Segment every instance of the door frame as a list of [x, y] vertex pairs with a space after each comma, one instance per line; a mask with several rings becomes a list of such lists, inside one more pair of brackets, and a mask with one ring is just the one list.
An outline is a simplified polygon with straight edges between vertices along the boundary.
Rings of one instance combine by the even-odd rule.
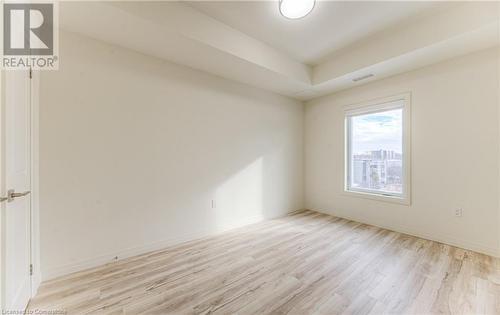
[[40, 81], [40, 71], [32, 70], [31, 72], [30, 89], [30, 111], [31, 115], [30, 119], [31, 141], [31, 192], [30, 196], [31, 200], [31, 254], [31, 263], [33, 267], [33, 271], [31, 279], [31, 297], [35, 296], [42, 280], [41, 274], [40, 253], [40, 225], [39, 220], [40, 216], [39, 205], [39, 117]]
[[[1, 70], [0, 77], [0, 174], [5, 174], [5, 149], [6, 142], [5, 133], [5, 87], [5, 71], [25, 71], [30, 78], [30, 142], [31, 146], [30, 155], [31, 172], [30, 187], [31, 191], [30, 198], [30, 262], [33, 266], [33, 272], [30, 283], [31, 289], [31, 298], [35, 295], [41, 282], [40, 261], [39, 202], [39, 98], [40, 75], [38, 71], [32, 71], [31, 73], [27, 70]], [[5, 201], [0, 204], [0, 271], [0, 309], [4, 309], [6, 304], [5, 295], [5, 281], [4, 272], [6, 258], [5, 247], [5, 212], [6, 210]], [[5, 177], [0, 176], [0, 195], [4, 196], [8, 188], [6, 186]]]

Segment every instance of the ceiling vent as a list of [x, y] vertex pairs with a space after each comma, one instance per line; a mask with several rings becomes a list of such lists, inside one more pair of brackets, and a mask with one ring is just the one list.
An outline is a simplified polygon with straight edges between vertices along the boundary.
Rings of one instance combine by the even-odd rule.
[[374, 76], [374, 74], [368, 74], [366, 75], [352, 79], [353, 82], [356, 82], [364, 80]]

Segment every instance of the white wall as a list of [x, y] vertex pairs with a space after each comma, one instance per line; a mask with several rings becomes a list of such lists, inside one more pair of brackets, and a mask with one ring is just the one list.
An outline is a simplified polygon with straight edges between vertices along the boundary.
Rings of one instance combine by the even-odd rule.
[[[499, 55], [497, 50], [491, 49], [365, 85], [329, 96], [310, 101], [306, 105], [305, 167], [306, 181], [306, 207], [315, 210], [451, 244], [491, 254], [500, 255], [499, 222], [499, 120], [498, 69]], [[344, 117], [343, 106], [409, 91], [412, 93], [412, 205], [406, 206], [343, 195], [343, 136]], [[464, 208], [463, 217], [454, 217], [455, 208]]]
[[[60, 70], [43, 73], [41, 78], [40, 151], [41, 262], [43, 279], [110, 261], [115, 256], [123, 257], [188, 239], [210, 234], [303, 208], [303, 107], [302, 103], [139, 54], [63, 31], [60, 35]], [[216, 203], [216, 209], [211, 208], [212, 198]]]

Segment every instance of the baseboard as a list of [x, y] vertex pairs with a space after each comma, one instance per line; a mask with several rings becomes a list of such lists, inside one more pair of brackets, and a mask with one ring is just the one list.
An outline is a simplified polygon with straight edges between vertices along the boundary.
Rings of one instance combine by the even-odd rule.
[[[175, 245], [201, 238], [216, 235], [233, 229], [265, 220], [283, 216], [283, 215], [278, 215], [273, 217], [252, 216], [227, 225], [228, 227], [217, 231], [201, 230], [193, 233], [189, 233], [176, 237], [144, 245], [116, 251], [110, 253], [74, 263], [52, 268], [44, 272], [43, 277], [41, 273], [35, 273], [33, 281], [33, 287], [32, 292], [35, 294], [42, 280], [45, 281], [72, 273], [99, 266], [115, 261], [115, 257], [119, 257], [119, 260], [143, 254]], [[432, 235], [404, 226], [400, 226], [381, 224], [370, 222], [356, 218], [337, 214], [322, 210], [314, 209], [310, 210], [378, 227], [446, 244], [474, 251], [496, 257], [500, 257], [500, 252], [498, 249], [485, 246], [478, 244], [456, 239], [448, 236], [438, 235]], [[288, 215], [305, 209], [300, 209], [284, 214]]]
[[[162, 249], [171, 246], [180, 244], [184, 242], [190, 241], [205, 237], [212, 236], [237, 228], [265, 220], [283, 216], [289, 214], [284, 212], [284, 214], [271, 217], [265, 217], [258, 215], [245, 218], [237, 221], [225, 222], [221, 225], [227, 226], [216, 231], [210, 230], [201, 230], [191, 233], [187, 233], [183, 235], [143, 245], [115, 251], [89, 259], [48, 269], [43, 272], [43, 281], [49, 280], [76, 272], [96, 267], [123, 259]], [[118, 256], [118, 260], [114, 258]]]
[[397, 232], [421, 238], [461, 248], [495, 257], [500, 257], [500, 249], [476, 243], [458, 239], [445, 235], [435, 235], [423, 232], [409, 226], [391, 225], [370, 222], [353, 217], [343, 215], [339, 215], [333, 212], [309, 208], [310, 210], [338, 217], [357, 222], [370, 225]]
[[157, 250], [170, 246], [179, 244], [186, 241], [192, 240], [206, 236], [207, 234], [200, 232], [183, 235], [178, 237], [166, 239], [161, 241], [151, 243], [141, 246], [137, 246], [112, 252], [85, 260], [52, 268], [43, 273], [43, 281], [49, 280], [76, 272], [106, 264], [123, 259]]

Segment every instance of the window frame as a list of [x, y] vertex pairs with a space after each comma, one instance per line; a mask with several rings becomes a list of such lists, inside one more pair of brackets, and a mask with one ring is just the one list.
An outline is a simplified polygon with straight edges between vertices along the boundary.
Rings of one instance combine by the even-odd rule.
[[[344, 106], [344, 194], [354, 197], [358, 197], [407, 205], [411, 205], [411, 137], [410, 133], [411, 129], [411, 93], [401, 94], [369, 101], [352, 105]], [[403, 190], [402, 194], [383, 192], [368, 189], [350, 188], [351, 158], [351, 121], [350, 117], [376, 113], [398, 108], [402, 108], [402, 140]], [[399, 101], [403, 104], [393, 104]]]

